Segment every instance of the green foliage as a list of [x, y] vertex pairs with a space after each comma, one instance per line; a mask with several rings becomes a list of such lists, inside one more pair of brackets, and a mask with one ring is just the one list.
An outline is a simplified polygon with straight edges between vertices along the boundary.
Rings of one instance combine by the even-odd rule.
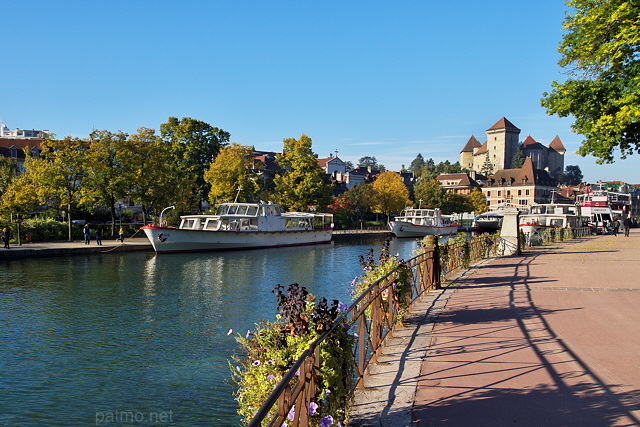
[[515, 168], [514, 169], [522, 167], [526, 158], [522, 146], [519, 146], [512, 160], [512, 163], [511, 168]]
[[484, 176], [488, 177], [492, 175], [494, 172], [494, 166], [489, 157], [489, 156], [488, 152], [485, 156], [485, 158], [484, 162], [481, 167], [481, 172]]
[[[314, 297], [307, 293], [306, 289], [296, 284], [291, 284], [285, 293], [282, 286], [277, 285], [274, 290], [278, 301], [279, 313], [277, 322], [261, 322], [253, 333], [248, 333], [245, 337], [237, 336], [236, 340], [240, 344], [243, 356], [236, 356], [230, 364], [237, 390], [238, 412], [247, 424], [304, 351], [328, 329], [342, 310], [347, 308], [335, 301], [330, 309], [323, 297], [317, 305]], [[318, 424], [321, 418], [330, 415], [336, 420], [345, 420], [353, 386], [354, 371], [352, 349], [355, 340], [345, 327], [339, 326], [320, 344], [319, 386], [312, 401], [318, 406], [311, 418], [314, 424]], [[294, 411], [302, 409], [294, 407]]]
[[186, 179], [193, 183], [193, 198], [197, 204], [206, 198], [210, 188], [204, 177], [206, 171], [221, 149], [229, 142], [230, 134], [223, 130], [202, 121], [188, 117], [184, 117], [179, 120], [175, 117], [169, 117], [167, 122], [160, 125], [160, 135], [164, 144], [168, 146], [175, 169], [181, 182]]
[[483, 193], [480, 189], [476, 188], [467, 196], [469, 202], [471, 206], [471, 210], [477, 215], [488, 211], [489, 208], [484, 199]]
[[277, 200], [286, 210], [307, 211], [313, 205], [319, 210], [323, 209], [331, 202], [331, 187], [324, 171], [318, 164], [317, 156], [312, 150], [312, 139], [303, 134], [299, 139], [289, 138], [285, 139], [283, 153], [277, 160], [278, 165], [282, 168], [282, 172], [277, 173], [274, 181]]
[[414, 196], [416, 201], [423, 201], [419, 203], [422, 208], [440, 208], [444, 200], [444, 191], [440, 186], [438, 181], [433, 178], [428, 178], [421, 176], [414, 187]]
[[423, 167], [426, 165], [425, 161], [423, 157], [419, 152], [416, 157], [411, 163], [409, 167], [409, 171], [413, 172], [414, 174], [418, 175]]
[[209, 199], [212, 204], [218, 203], [221, 199], [229, 201], [233, 201], [237, 195], [239, 201], [253, 201], [258, 190], [257, 178], [253, 173], [251, 167], [253, 159], [253, 150], [251, 147], [233, 143], [231, 144], [223, 148], [204, 175], [205, 180], [209, 185], [211, 189], [209, 195]]
[[564, 172], [560, 176], [558, 180], [561, 184], [570, 185], [577, 185], [581, 183], [583, 179], [583, 175], [579, 166], [575, 165], [567, 165]]
[[471, 212], [473, 209], [473, 207], [469, 200], [467, 196], [450, 192], [446, 192], [443, 197], [443, 202], [441, 206], [441, 210], [443, 214], [447, 214], [467, 212]]
[[561, 117], [572, 115], [575, 119], [571, 130], [585, 137], [577, 153], [583, 156], [593, 155], [598, 163], [613, 163], [616, 150], [620, 150], [620, 157], [624, 159], [629, 155], [640, 152], [640, 61], [639, 55], [640, 47], [640, 6], [637, 1], [613, 0], [606, 1], [568, 0], [567, 4], [571, 9], [564, 21], [565, 34], [559, 48], [561, 56], [559, 65], [567, 71], [569, 78], [563, 82], [553, 81], [551, 93], [544, 93], [541, 103], [549, 115], [556, 114]]

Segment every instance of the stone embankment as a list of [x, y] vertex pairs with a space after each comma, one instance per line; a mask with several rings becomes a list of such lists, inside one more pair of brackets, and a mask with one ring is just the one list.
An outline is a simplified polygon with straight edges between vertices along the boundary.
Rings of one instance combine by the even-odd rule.
[[29, 258], [48, 256], [79, 255], [107, 253], [144, 250], [153, 251], [153, 248], [146, 237], [137, 237], [133, 238], [125, 238], [123, 243], [117, 240], [103, 240], [103, 245], [97, 245], [94, 239], [87, 246], [83, 241], [65, 242], [55, 241], [57, 242], [23, 243], [21, 246], [16, 244], [11, 244], [9, 249], [0, 249], [0, 259]]

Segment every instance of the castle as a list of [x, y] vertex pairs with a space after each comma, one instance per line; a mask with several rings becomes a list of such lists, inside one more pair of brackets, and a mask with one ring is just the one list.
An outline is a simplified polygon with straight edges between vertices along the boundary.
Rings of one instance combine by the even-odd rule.
[[460, 165], [464, 168], [485, 175], [490, 175], [502, 169], [512, 169], [514, 159], [520, 149], [524, 158], [531, 158], [534, 168], [548, 171], [553, 178], [557, 179], [564, 170], [564, 156], [566, 149], [557, 135], [549, 145], [545, 146], [529, 136], [520, 144], [519, 140], [520, 130], [504, 117], [486, 131], [486, 141], [483, 145], [472, 135], [460, 153]]

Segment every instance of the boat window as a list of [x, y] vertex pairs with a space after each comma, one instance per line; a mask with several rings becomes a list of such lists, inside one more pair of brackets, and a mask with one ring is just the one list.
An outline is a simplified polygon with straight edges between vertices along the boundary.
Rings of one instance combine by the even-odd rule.
[[247, 211], [247, 215], [252, 216], [256, 216], [256, 215], [258, 211], [258, 207], [254, 206], [250, 206]]
[[231, 215], [235, 215], [237, 211], [237, 206], [233, 206], [233, 205], [229, 207], [228, 214]]
[[199, 219], [195, 218], [196, 219], [184, 219], [181, 228], [186, 229], [197, 229], [199, 225]]
[[551, 218], [550, 221], [549, 225], [555, 227], [562, 227], [563, 225], [563, 220], [560, 218]]
[[247, 206], [238, 206], [237, 210], [237, 214], [240, 215], [246, 215], [247, 211]]
[[227, 212], [228, 208], [229, 207], [225, 205], [221, 205], [217, 207], [216, 215], [225, 215]]
[[208, 219], [205, 224], [204, 229], [209, 230], [215, 230], [218, 228], [219, 222], [217, 219]]

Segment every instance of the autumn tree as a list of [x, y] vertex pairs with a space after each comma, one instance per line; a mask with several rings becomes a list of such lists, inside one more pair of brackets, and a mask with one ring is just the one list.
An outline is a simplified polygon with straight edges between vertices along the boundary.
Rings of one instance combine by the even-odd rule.
[[82, 205], [88, 206], [92, 212], [96, 206], [104, 206], [108, 207], [112, 220], [111, 235], [115, 235], [115, 224], [116, 214], [115, 205], [117, 200], [125, 198], [127, 184], [125, 180], [127, 176], [123, 160], [128, 154], [125, 149], [128, 135], [120, 131], [113, 133], [106, 130], [96, 130], [91, 133], [89, 149], [86, 153], [87, 169], [88, 173], [85, 177], [81, 191], [82, 195]]
[[73, 214], [80, 201], [83, 182], [87, 174], [86, 155], [88, 143], [80, 139], [68, 136], [62, 140], [55, 140], [52, 135], [41, 142], [43, 161], [34, 161], [29, 166], [36, 185], [39, 198], [59, 208], [66, 208], [68, 223], [68, 239], [72, 242], [72, 222]]
[[[201, 201], [206, 199], [209, 192], [209, 185], [204, 178], [205, 172], [223, 147], [229, 142], [230, 134], [223, 130], [202, 121], [188, 117], [184, 117], [179, 120], [175, 117], [169, 117], [167, 122], [160, 125], [160, 135], [163, 142], [167, 144], [174, 161], [174, 166], [180, 183], [182, 187], [181, 191], [192, 196], [192, 202], [199, 205]], [[187, 187], [192, 184], [192, 188]]]
[[[37, 206], [41, 204], [38, 195], [38, 187], [34, 179], [35, 175], [32, 165], [35, 162], [44, 162], [40, 159], [33, 159], [27, 154], [25, 159], [24, 168], [24, 172], [15, 176], [3, 189], [2, 196], [0, 200], [0, 210], [4, 217], [10, 217], [12, 214], [19, 218], [26, 216], [35, 210]], [[25, 154], [29, 151], [25, 149]]]
[[282, 155], [277, 158], [277, 163], [282, 170], [274, 178], [276, 198], [281, 205], [287, 210], [307, 211], [311, 206], [321, 209], [325, 208], [331, 201], [331, 187], [328, 182], [325, 172], [318, 164], [317, 155], [312, 150], [312, 139], [303, 134], [299, 139], [287, 138], [283, 140], [284, 146]]
[[375, 192], [372, 184], [359, 184], [351, 187], [341, 196], [344, 201], [345, 207], [356, 214], [360, 219], [364, 216], [371, 212]]
[[179, 181], [176, 171], [172, 168], [173, 162], [169, 146], [161, 141], [154, 129], [140, 127], [135, 134], [130, 135], [124, 143], [124, 149], [119, 154], [118, 161], [122, 162], [124, 173], [125, 191], [129, 198], [142, 205], [143, 222], [146, 222], [147, 217], [150, 212], [159, 212], [165, 207], [173, 204], [180, 194], [178, 185]]
[[418, 201], [419, 205], [424, 208], [440, 208], [443, 202], [444, 192], [436, 179], [428, 179], [421, 176], [414, 187], [414, 196], [416, 201]]
[[221, 200], [227, 200], [232, 201], [238, 196], [238, 201], [252, 201], [260, 187], [256, 182], [256, 176], [252, 171], [251, 167], [253, 159], [253, 147], [232, 143], [222, 149], [216, 158], [211, 164], [209, 170], [205, 171], [204, 179], [210, 187], [209, 198], [210, 203], [214, 204]]
[[374, 193], [372, 209], [374, 213], [381, 213], [387, 217], [392, 213], [401, 211], [411, 203], [408, 190], [399, 174], [387, 171], [381, 173], [372, 184]]
[[9, 185], [16, 177], [18, 174], [18, 170], [15, 162], [0, 156], [0, 198], [2, 196]]
[[488, 206], [485, 201], [482, 191], [478, 188], [474, 188], [473, 190], [467, 197], [471, 207], [471, 210], [477, 215], [485, 212], [489, 210]]
[[598, 163], [613, 163], [616, 150], [620, 150], [620, 157], [624, 159], [629, 155], [640, 152], [640, 19], [640, 5], [637, 1], [615, 0], [602, 1], [582, 0], [568, 0], [567, 5], [571, 9], [563, 22], [566, 33], [558, 49], [561, 55], [559, 66], [567, 71], [568, 78], [563, 82], [552, 81], [552, 92], [543, 94], [541, 103], [550, 115], [556, 114], [561, 117], [574, 116], [572, 131], [585, 137], [577, 153], [583, 156], [593, 155]]

